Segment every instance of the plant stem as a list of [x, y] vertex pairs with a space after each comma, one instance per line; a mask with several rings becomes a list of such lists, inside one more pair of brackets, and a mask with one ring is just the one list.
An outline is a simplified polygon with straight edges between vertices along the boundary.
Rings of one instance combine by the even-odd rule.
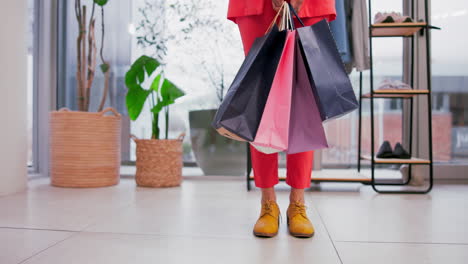
[[[86, 82], [85, 105], [85, 111], [89, 111], [90, 99], [92, 85], [94, 78], [95, 74], [96, 56], [96, 51], [95, 28], [95, 22], [94, 15], [95, 3], [93, 2], [89, 25], [88, 34], [88, 52], [87, 57], [88, 55], [87, 70]], [[86, 20], [83, 22], [86, 23]]]
[[103, 63], [107, 63], [106, 62], [103, 55], [104, 39], [105, 35], [104, 12], [104, 8], [105, 7], [101, 6], [101, 42], [100, 53], [101, 61], [102, 59]]
[[159, 119], [159, 114], [157, 113], [153, 113], [152, 131], [152, 139], [159, 139], [159, 125], [158, 127]]
[[167, 140], [168, 138], [168, 134], [169, 118], [169, 108], [167, 105], [165, 108], [165, 134]]
[[91, 14], [89, 22], [90, 24], [93, 20], [94, 18], [95, 4], [96, 6], [95, 2], [93, 2]]
[[84, 97], [82, 91], [83, 93], [82, 86], [82, 76], [81, 72], [82, 64], [82, 57], [81, 55], [82, 49], [81, 49], [83, 34], [82, 20], [81, 1], [79, 0], [75, 0], [75, 13], [78, 25], [79, 33], [76, 41], [77, 49], [77, 68], [76, 72], [77, 98], [77, 104], [78, 110], [82, 111], [83, 109], [82, 105]]
[[[159, 139], [159, 113], [152, 113], [152, 139]], [[152, 104], [149, 109], [154, 109], [152, 108], [156, 105], [156, 101], [154, 97], [155, 92], [151, 92], [151, 100]]]
[[80, 70], [81, 92], [82, 96], [81, 101], [81, 111], [87, 111], [86, 104], [86, 71], [87, 67], [86, 62], [87, 64], [86, 57], [86, 33], [87, 35], [86, 26], [86, 7], [84, 4], [82, 7], [82, 14], [80, 24], [81, 22], [81, 33], [83, 34], [81, 40], [81, 66]]
[[109, 88], [110, 70], [110, 64], [105, 60], [103, 55], [104, 39], [105, 35], [104, 18], [104, 8], [105, 7], [101, 6], [101, 40], [100, 55], [102, 63], [107, 66], [105, 71], [104, 74], [105, 78], [103, 94], [101, 100], [98, 110], [99, 112], [102, 111], [106, 100]]

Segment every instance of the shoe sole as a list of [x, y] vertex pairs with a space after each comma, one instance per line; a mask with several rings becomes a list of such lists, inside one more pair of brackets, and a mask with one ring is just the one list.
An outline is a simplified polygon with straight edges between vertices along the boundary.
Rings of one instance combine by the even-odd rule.
[[291, 235], [295, 237], [302, 238], [308, 238], [312, 237], [315, 233], [315, 232], [311, 234], [307, 234], [297, 233], [289, 232], [290, 234]]
[[270, 238], [275, 236], [279, 233], [277, 232], [272, 234], [270, 233], [269, 233], [253, 232], [254, 235], [258, 237], [266, 238]]
[[396, 158], [394, 154], [393, 156], [393, 153], [387, 153], [380, 155], [376, 155], [377, 158], [385, 159], [389, 159]]

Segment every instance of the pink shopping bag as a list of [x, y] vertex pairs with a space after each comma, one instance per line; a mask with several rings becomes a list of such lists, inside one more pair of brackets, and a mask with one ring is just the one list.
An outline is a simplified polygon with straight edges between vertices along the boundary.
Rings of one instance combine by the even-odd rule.
[[305, 63], [299, 47], [299, 38], [296, 37], [295, 46], [295, 58], [294, 62], [295, 66], [292, 93], [292, 101], [290, 114], [289, 131], [289, 136], [287, 153], [290, 154], [319, 149], [328, 147], [328, 146], [319, 110], [312, 90], [311, 83], [309, 79]]
[[289, 127], [292, 93], [293, 84], [295, 39], [296, 37], [295, 31], [288, 31], [285, 44], [283, 50], [267, 100], [255, 138], [252, 145], [261, 151], [267, 153], [271, 153], [283, 151], [288, 148], [289, 132]]

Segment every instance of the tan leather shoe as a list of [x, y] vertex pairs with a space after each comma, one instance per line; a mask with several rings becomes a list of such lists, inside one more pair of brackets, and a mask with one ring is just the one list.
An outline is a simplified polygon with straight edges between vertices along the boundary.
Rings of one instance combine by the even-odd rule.
[[299, 237], [312, 237], [314, 234], [314, 228], [312, 224], [308, 218], [306, 212], [306, 206], [302, 203], [298, 202], [294, 202], [289, 205], [287, 212], [287, 222], [289, 231], [292, 236]]
[[253, 231], [253, 235], [261, 237], [273, 237], [278, 234], [279, 225], [280, 213], [278, 205], [275, 201], [267, 201], [262, 204], [260, 216], [255, 225]]

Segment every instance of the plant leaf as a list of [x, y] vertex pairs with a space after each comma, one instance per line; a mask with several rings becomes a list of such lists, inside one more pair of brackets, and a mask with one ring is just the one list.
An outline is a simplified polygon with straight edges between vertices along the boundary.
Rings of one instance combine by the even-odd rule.
[[167, 79], [164, 79], [164, 81], [161, 88], [161, 93], [162, 101], [166, 104], [163, 106], [166, 106], [175, 103], [176, 99], [185, 95], [185, 92], [178, 88], [177, 86]]
[[145, 68], [148, 75], [149, 77], [160, 65], [159, 61], [158, 61], [155, 59], [150, 57], [146, 57], [149, 59], [146, 59]]
[[136, 120], [140, 114], [143, 108], [145, 102], [148, 96], [151, 94], [152, 90], [147, 90], [138, 85], [134, 86], [132, 86], [128, 91], [126, 97], [126, 107], [127, 105], [128, 114], [131, 120]]
[[156, 69], [161, 64], [157, 60], [146, 55], [142, 55], [132, 64], [130, 68], [127, 72], [125, 76], [125, 84], [129, 89], [136, 84], [138, 85], [144, 82], [145, 76], [145, 70], [149, 77]]
[[100, 6], [103, 6], [107, 4], [108, 0], [94, 0], [94, 4], [95, 3]]
[[141, 71], [137, 72], [137, 74], [138, 84], [142, 84], [144, 81], [145, 77], [145, 73], [144, 71]]
[[[161, 87], [161, 99], [151, 110], [154, 114], [158, 114], [163, 108], [164, 107], [170, 105], [174, 103], [176, 99], [186, 94], [175, 85], [167, 79], [164, 79], [163, 83]], [[155, 80], [155, 82], [157, 78], [159, 84], [160, 75], [158, 75]]]
[[150, 87], [150, 89], [156, 92], [158, 92], [159, 88], [160, 78], [161, 80], [161, 74], [160, 74], [156, 76], [152, 83]]
[[109, 69], [110, 67], [108, 63], [102, 63], [104, 64], [100, 64], [100, 68], [103, 73], [106, 73]]

